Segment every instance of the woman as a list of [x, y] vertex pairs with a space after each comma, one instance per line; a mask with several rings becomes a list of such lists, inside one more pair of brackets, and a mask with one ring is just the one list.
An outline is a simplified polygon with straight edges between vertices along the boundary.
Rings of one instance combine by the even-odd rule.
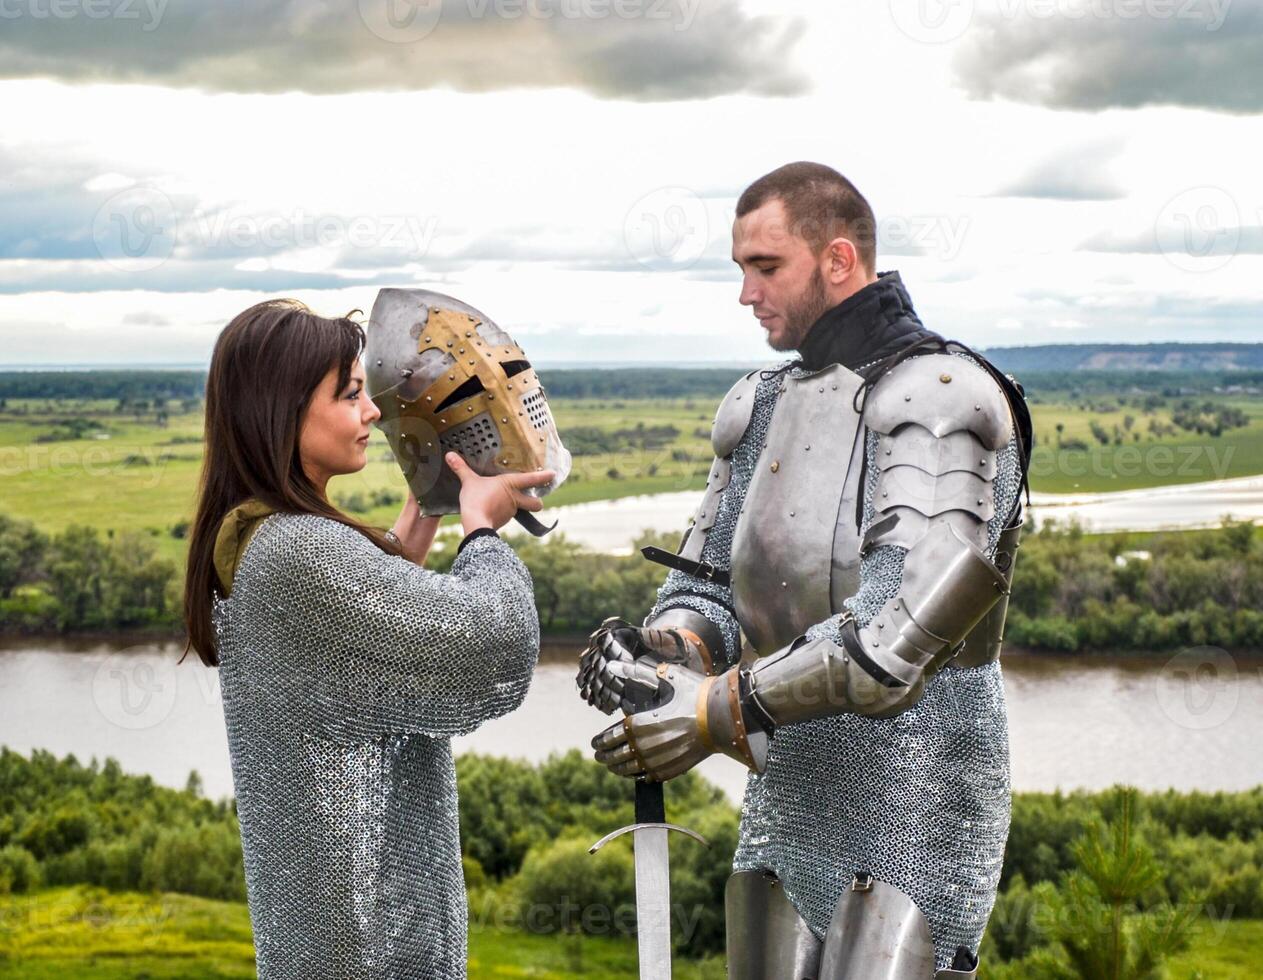
[[423, 518], [411, 495], [390, 533], [363, 526], [329, 504], [328, 479], [364, 468], [371, 423], [381, 414], [364, 390], [363, 331], [354, 320], [322, 318], [294, 300], [262, 302], [237, 316], [217, 339], [207, 383], [204, 468], [186, 578], [185, 614], [190, 644], [206, 664], [219, 667], [259, 975], [270, 978], [465, 977], [466, 911], [459, 843], [455, 778], [449, 739], [519, 706], [538, 656], [538, 623], [528, 571], [495, 532], [520, 508], [537, 511], [542, 503], [522, 491], [552, 479], [550, 471], [480, 478], [454, 453], [446, 460], [461, 479], [460, 516], [465, 535], [449, 575], [420, 568], [435, 534], [438, 518]]

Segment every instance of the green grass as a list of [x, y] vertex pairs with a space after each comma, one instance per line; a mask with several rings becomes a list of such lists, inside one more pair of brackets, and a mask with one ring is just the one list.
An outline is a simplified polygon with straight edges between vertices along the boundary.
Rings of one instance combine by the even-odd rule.
[[[0, 980], [138, 980], [212, 980], [255, 977], [249, 918], [245, 904], [214, 901], [167, 893], [157, 895], [115, 894], [83, 886], [42, 891], [30, 896], [0, 896]], [[470, 931], [469, 980], [512, 978], [555, 980], [594, 977], [631, 980], [636, 976], [636, 947], [631, 939], [530, 934], [476, 925]], [[1217, 923], [1203, 918], [1195, 928], [1192, 948], [1170, 962], [1167, 973], [1170, 980], [1253, 980], [1263, 972], [1263, 921], [1246, 920]], [[702, 963], [677, 961], [674, 975], [683, 980], [719, 980], [725, 975], [718, 957]]]
[[1263, 974], [1263, 921], [1247, 920], [1229, 922], [1226, 926], [1203, 919], [1195, 926], [1192, 948], [1169, 962], [1168, 977], [1172, 980], [1255, 980]]
[[[140, 977], [167, 980], [212, 980], [255, 977], [254, 960], [248, 911], [245, 904], [215, 901], [167, 893], [157, 895], [115, 894], [83, 886], [42, 891], [30, 896], [0, 896], [0, 980], [135, 980]], [[635, 940], [598, 937], [536, 935], [475, 925], [470, 932], [469, 979], [532, 978], [536, 980], [572, 980], [579, 977], [634, 978], [636, 974]], [[704, 963], [680, 962], [674, 974], [682, 980], [722, 980], [723, 966], [714, 960]]]
[[[1155, 438], [1147, 431], [1150, 418], [1170, 425], [1171, 412], [1161, 408], [1148, 416], [1133, 407], [1105, 413], [1067, 404], [1039, 404], [1031, 406], [1036, 442], [1031, 471], [1031, 484], [1034, 491], [1056, 493], [1091, 492], [1137, 489], [1263, 474], [1263, 400], [1242, 398], [1201, 398], [1197, 401], [1210, 400], [1240, 408], [1250, 419], [1250, 424], [1215, 437], [1177, 430], [1178, 435]], [[1111, 432], [1129, 413], [1135, 420], [1132, 431], [1141, 434], [1137, 442], [1129, 432], [1121, 446], [1097, 444], [1091, 433], [1090, 424], [1094, 420]], [[1087, 451], [1058, 449], [1057, 423], [1063, 425], [1062, 440], [1080, 439], [1090, 447]]]

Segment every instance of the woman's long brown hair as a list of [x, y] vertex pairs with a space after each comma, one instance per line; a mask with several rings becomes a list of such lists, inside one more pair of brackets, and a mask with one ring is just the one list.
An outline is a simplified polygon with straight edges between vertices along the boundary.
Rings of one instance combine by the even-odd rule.
[[224, 515], [251, 497], [280, 512], [316, 515], [335, 520], [362, 533], [383, 550], [396, 555], [401, 551], [379, 530], [360, 523], [335, 509], [306, 476], [299, 458], [299, 432], [312, 395], [330, 369], [338, 369], [337, 393], [349, 385], [351, 369], [365, 347], [364, 329], [351, 317], [329, 318], [318, 316], [297, 300], [282, 299], [262, 302], [237, 315], [220, 334], [213, 353], [206, 386], [204, 452], [196, 513], [191, 532], [185, 581], [184, 616], [189, 645], [209, 667], [219, 664], [211, 615], [213, 598], [221, 593], [213, 562], [214, 546]]

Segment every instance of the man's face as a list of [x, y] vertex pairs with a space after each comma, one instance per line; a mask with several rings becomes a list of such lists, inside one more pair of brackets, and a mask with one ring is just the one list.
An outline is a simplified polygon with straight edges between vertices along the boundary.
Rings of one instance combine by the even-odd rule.
[[775, 351], [797, 350], [813, 323], [830, 307], [819, 259], [808, 243], [791, 229], [783, 204], [778, 198], [734, 221], [732, 258], [742, 270], [743, 282], [739, 302], [750, 307], [766, 332], [768, 343]]

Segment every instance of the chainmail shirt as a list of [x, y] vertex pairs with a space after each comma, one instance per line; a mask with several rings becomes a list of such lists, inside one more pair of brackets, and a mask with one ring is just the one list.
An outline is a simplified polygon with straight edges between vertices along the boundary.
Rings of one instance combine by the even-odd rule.
[[[999, 661], [981, 667], [943, 669], [926, 684], [922, 698], [910, 709], [886, 719], [846, 714], [780, 727], [771, 741], [765, 773], [748, 776], [734, 871], [769, 869], [779, 877], [788, 898], [819, 938], [825, 935], [836, 904], [858, 870], [868, 871], [909, 895], [926, 916], [935, 945], [936, 969], [948, 968], [959, 945], [976, 954], [995, 899], [1010, 819], [1007, 715]], [[731, 457], [732, 474], [701, 556], [718, 568], [729, 569], [733, 533], [764, 443], [781, 386], [780, 377], [770, 374], [757, 386], [750, 424]], [[845, 602], [862, 628], [901, 587], [905, 549], [894, 546], [877, 547], [861, 562], [859, 590]], [[727, 638], [737, 631], [730, 590], [674, 570], [667, 577], [652, 615], [672, 605], [688, 605], [715, 621]], [[988, 524], [990, 557], [1020, 492], [1021, 468], [1015, 439], [997, 453], [994, 487], [996, 517]], [[878, 436], [866, 432], [867, 463], [862, 531], [873, 521], [872, 495], [878, 471], [875, 460]], [[810, 628], [807, 635], [840, 642], [840, 614]], [[740, 656], [728, 638], [724, 667]], [[679, 596], [682, 590], [714, 597]]]
[[230, 597], [214, 606], [223, 703], [242, 838], [248, 895], [260, 978], [436, 978], [465, 977], [467, 916], [459, 841], [455, 775], [449, 740], [520, 705], [538, 656], [539, 632], [529, 572], [504, 542], [491, 535], [470, 539], [446, 575], [384, 553], [355, 530], [323, 517], [283, 514], [265, 519], [242, 555]]

